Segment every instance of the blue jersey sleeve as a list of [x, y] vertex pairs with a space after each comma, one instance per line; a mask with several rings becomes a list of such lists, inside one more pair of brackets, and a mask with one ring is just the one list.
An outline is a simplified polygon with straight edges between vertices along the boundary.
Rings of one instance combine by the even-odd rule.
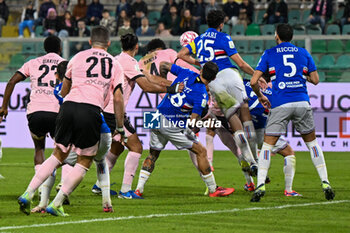
[[268, 54], [267, 49], [263, 54], [258, 63], [258, 66], [257, 64], [256, 70], [258, 70], [264, 73], [265, 72], [267, 71], [269, 67], [268, 66]]
[[317, 70], [316, 66], [312, 57], [308, 51], [307, 50], [303, 50], [305, 51], [305, 54], [307, 58], [308, 64], [307, 63], [308, 71], [310, 73]]
[[56, 85], [54, 89], [54, 93], [55, 97], [58, 99], [60, 106], [63, 102], [63, 96], [62, 98], [61, 93], [62, 83], [58, 84], [57, 87]]
[[197, 113], [200, 117], [203, 111], [206, 107], [208, 100], [208, 95], [205, 89], [206, 88], [204, 88], [199, 91], [192, 94], [197, 97], [195, 99], [194, 97], [192, 113]]
[[188, 70], [190, 69], [183, 68], [174, 64], [173, 64], [170, 71], [173, 75], [177, 76], [182, 75], [187, 75], [187, 74], [184, 73], [188, 73], [188, 75], [192, 72], [193, 71]]
[[238, 53], [235, 47], [234, 42], [233, 42], [231, 37], [228, 35], [224, 36], [223, 36], [222, 40], [223, 48], [226, 53], [229, 57], [237, 53]]

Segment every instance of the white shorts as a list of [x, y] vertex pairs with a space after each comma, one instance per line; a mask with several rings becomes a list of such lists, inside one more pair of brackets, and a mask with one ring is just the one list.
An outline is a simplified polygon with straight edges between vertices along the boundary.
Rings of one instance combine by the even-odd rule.
[[215, 80], [209, 83], [209, 88], [211, 94], [222, 111], [228, 120], [233, 114], [235, 114], [242, 104], [248, 100], [243, 81], [239, 73], [236, 69], [231, 68], [227, 68], [220, 71], [217, 75]]
[[[164, 149], [166, 145], [169, 141], [179, 150], [184, 149], [188, 149], [192, 148], [193, 144], [194, 143], [198, 143], [199, 141], [195, 134], [189, 129], [185, 129], [177, 127], [162, 127], [159, 129], [153, 129], [151, 130], [150, 141], [150, 148], [159, 151]], [[160, 117], [161, 122], [165, 122], [168, 126], [170, 125], [169, 121], [162, 115]]]
[[[271, 152], [275, 154], [284, 149], [288, 146], [288, 142], [286, 140], [283, 136], [280, 136], [274, 147], [272, 148]], [[261, 148], [264, 141], [265, 128], [259, 128], [261, 129], [256, 129], [257, 141], [258, 147]]]

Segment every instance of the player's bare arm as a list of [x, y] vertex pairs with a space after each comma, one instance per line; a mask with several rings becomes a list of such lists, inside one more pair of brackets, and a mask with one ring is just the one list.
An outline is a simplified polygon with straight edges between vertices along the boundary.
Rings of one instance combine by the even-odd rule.
[[307, 81], [315, 85], [317, 85], [319, 82], [319, 76], [317, 71], [314, 71], [310, 73], [308, 77], [307, 75]]
[[243, 60], [239, 54], [240, 53], [237, 53], [233, 55], [232, 54], [231, 58], [238, 66], [238, 67], [246, 73], [250, 75], [253, 75], [254, 71], [254, 69], [248, 64]]
[[144, 70], [142, 71], [143, 73], [149, 81], [153, 83], [162, 85], [163, 86], [171, 86], [172, 82], [163, 77], [162, 77], [155, 75], [151, 75], [148, 71]]
[[263, 72], [256, 70], [254, 73], [250, 83], [253, 90], [258, 97], [260, 103], [266, 108], [270, 108], [271, 106], [271, 105], [267, 97], [263, 95], [260, 89], [259, 85], [259, 81], [261, 78], [263, 74]]
[[7, 84], [4, 95], [3, 100], [2, 106], [0, 110], [0, 124], [2, 121], [4, 117], [5, 119], [8, 113], [8, 106], [10, 98], [12, 94], [14, 88], [16, 84], [25, 79], [25, 77], [19, 73], [17, 71], [12, 77]]
[[192, 57], [188, 48], [187, 47], [183, 47], [179, 52], [177, 55], [178, 58], [183, 60], [190, 64], [191, 64], [195, 65], [200, 66], [200, 65], [199, 61]]
[[143, 91], [150, 93], [173, 93], [171, 94], [182, 92], [184, 86], [181, 82], [181, 85], [180, 83], [170, 87], [168, 87], [151, 82], [144, 76], [137, 79], [136, 80], [137, 84], [143, 89]]
[[70, 79], [66, 78], [64, 78], [61, 91], [61, 96], [64, 98], [70, 91], [72, 85], [72, 81]]
[[124, 115], [125, 111], [124, 106], [124, 100], [122, 91], [121, 86], [119, 88], [118, 86], [114, 92], [114, 99], [113, 101], [116, 124], [117, 128], [116, 127], [116, 132], [114, 132], [114, 136], [116, 134], [120, 134], [121, 136], [121, 141], [125, 143], [127, 142], [127, 140], [125, 136], [124, 127], [123, 129], [124, 123]]

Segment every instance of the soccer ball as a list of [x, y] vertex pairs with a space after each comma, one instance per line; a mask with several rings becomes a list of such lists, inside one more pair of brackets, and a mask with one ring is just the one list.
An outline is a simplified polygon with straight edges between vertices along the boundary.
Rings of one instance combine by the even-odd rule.
[[191, 42], [197, 37], [198, 37], [198, 34], [196, 32], [192, 31], [187, 31], [183, 33], [180, 38], [180, 42], [181, 46], [185, 46]]

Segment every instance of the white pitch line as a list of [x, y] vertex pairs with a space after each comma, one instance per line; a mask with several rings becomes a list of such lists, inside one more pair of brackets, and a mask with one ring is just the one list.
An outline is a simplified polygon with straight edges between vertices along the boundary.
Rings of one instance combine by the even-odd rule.
[[319, 205], [327, 205], [343, 203], [350, 203], [350, 200], [337, 200], [339, 201], [319, 202], [307, 203], [290, 205], [286, 205], [267, 207], [257, 207], [245, 208], [241, 209], [237, 208], [224, 210], [213, 210], [193, 212], [183, 213], [156, 214], [145, 215], [141, 216], [134, 216], [116, 217], [104, 218], [84, 220], [74, 221], [67, 221], [51, 223], [42, 224], [38, 224], [18, 226], [8, 226], [0, 227], [0, 231], [7, 230], [17, 229], [32, 228], [37, 228], [53, 226], [67, 225], [72, 224], [91, 223], [95, 222], [116, 221], [126, 220], [141, 219], [156, 218], [167, 217], [180, 216], [201, 215], [212, 214], [225, 213], [229, 213], [243, 211], [269, 210], [280, 209], [290, 208], [297, 207], [314, 206]]

